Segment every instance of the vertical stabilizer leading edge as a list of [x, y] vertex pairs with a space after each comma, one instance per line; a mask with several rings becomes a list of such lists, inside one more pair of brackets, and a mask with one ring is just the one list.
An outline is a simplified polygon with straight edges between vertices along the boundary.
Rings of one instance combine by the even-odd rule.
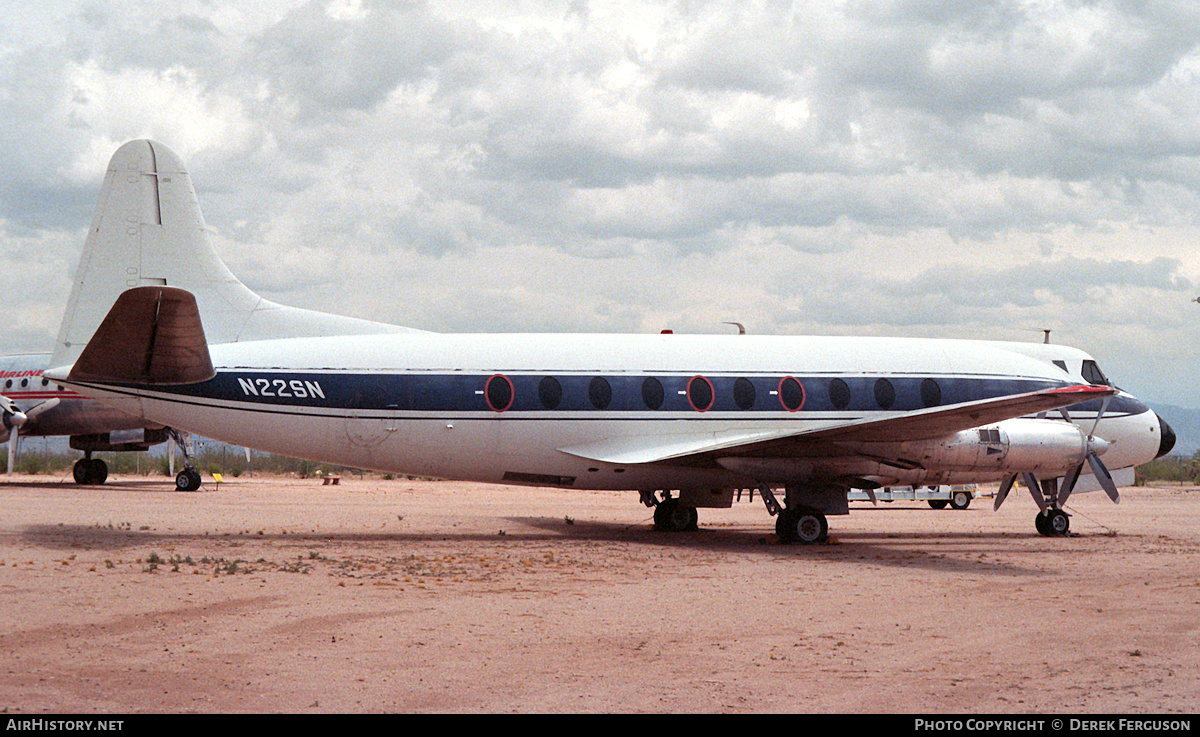
[[150, 140], [134, 140], [119, 147], [109, 163], [97, 210], [85, 243], [50, 365], [67, 366], [75, 361], [119, 296], [128, 289], [151, 286], [182, 288], [195, 296], [205, 334], [210, 344], [278, 338], [398, 332], [406, 328], [279, 305], [262, 298], [242, 284], [223, 263], [210, 242], [191, 179], [179, 157], [166, 146]]

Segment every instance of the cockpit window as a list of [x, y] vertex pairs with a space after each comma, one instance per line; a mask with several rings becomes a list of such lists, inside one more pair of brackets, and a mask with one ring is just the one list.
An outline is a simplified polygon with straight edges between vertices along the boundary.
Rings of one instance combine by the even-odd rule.
[[1094, 360], [1084, 360], [1082, 367], [1082, 377], [1091, 384], [1111, 386], [1111, 383], [1099, 368], [1097, 364]]

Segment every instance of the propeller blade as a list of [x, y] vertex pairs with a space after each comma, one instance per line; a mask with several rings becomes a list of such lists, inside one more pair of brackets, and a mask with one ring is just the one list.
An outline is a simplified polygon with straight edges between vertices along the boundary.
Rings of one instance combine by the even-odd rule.
[[1014, 475], [1004, 479], [997, 493], [994, 504], [994, 511], [998, 510], [1016, 481], [1017, 477]]
[[17, 450], [19, 442], [19, 425], [14, 425], [11, 429], [8, 441], [8, 456], [7, 475], [11, 476], [14, 472], [16, 462]]
[[1102, 418], [1106, 411], [1111, 395], [1110, 395], [1103, 398], [1099, 412], [1098, 412], [1092, 427], [1088, 434], [1089, 439], [1094, 436], [1096, 430]]
[[1073, 489], [1083, 468], [1083, 464], [1081, 463], [1074, 467], [1063, 477], [1059, 491], [1057, 501], [1060, 508], [1065, 504]]
[[1026, 472], [1022, 475], [1023, 479], [1031, 494], [1031, 495], [1041, 511], [1045, 513], [1047, 509], [1047, 505], [1039, 483], [1035, 476], [1031, 473]]
[[1111, 475], [1106, 467], [1095, 453], [1089, 453], [1087, 457], [1088, 462], [1096, 478], [1111, 500], [1115, 503], [1120, 503], [1118, 490]]

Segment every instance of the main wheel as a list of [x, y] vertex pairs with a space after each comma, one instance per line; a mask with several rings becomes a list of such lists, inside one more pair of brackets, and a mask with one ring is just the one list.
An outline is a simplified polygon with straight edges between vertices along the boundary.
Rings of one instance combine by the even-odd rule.
[[972, 497], [970, 493], [963, 491], [957, 491], [952, 494], [950, 501], [950, 506], [957, 510], [963, 510], [969, 507]]
[[657, 528], [665, 531], [676, 532], [696, 529], [698, 525], [698, 511], [693, 507], [687, 507], [680, 504], [677, 498], [668, 498], [659, 502], [655, 509], [654, 516], [654, 521]]
[[828, 525], [824, 514], [815, 509], [804, 507], [796, 509], [785, 509], [778, 515], [776, 525], [776, 532], [781, 541], [789, 543], [794, 542], [805, 544], [813, 544], [826, 541], [828, 537]]
[[177, 475], [176, 480], [177, 490], [184, 491], [194, 491], [198, 490], [201, 484], [201, 476], [195, 469], [187, 468], [182, 471]]
[[108, 472], [107, 464], [101, 459], [92, 459], [91, 466], [91, 479], [90, 483], [96, 485], [100, 485], [104, 484], [107, 478]]
[[102, 485], [106, 480], [108, 471], [106, 463], [100, 459], [88, 459], [84, 458], [77, 461], [73, 466], [73, 478], [76, 483], [82, 485]]

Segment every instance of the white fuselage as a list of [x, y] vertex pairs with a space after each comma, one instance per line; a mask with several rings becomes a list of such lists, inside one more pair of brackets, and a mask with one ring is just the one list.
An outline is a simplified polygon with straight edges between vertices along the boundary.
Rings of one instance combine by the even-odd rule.
[[[1027, 470], [1058, 475], [1081, 462], [1098, 406], [1071, 408], [1071, 425], [1057, 416], [1009, 420], [993, 425], [995, 436], [971, 430], [887, 443], [861, 443], [835, 454], [720, 453], [723, 437], [733, 446], [755, 437], [770, 438], [1024, 391], [1083, 383], [1078, 371], [1087, 354], [1068, 347], [927, 339], [682, 335], [435, 334], [413, 333], [251, 341], [209, 346], [216, 377], [200, 384], [154, 388], [92, 385], [85, 390], [147, 420], [248, 447], [354, 467], [476, 481], [602, 489], [724, 488], [815, 479], [870, 478], [893, 484], [984, 482]], [[1107, 442], [1105, 461], [1112, 469], [1132, 466], [1154, 458], [1160, 442], [1159, 419], [1137, 400], [1123, 393], [1113, 397], [1096, 432]], [[688, 452], [699, 444], [711, 450], [703, 458]], [[911, 467], [887, 459], [912, 459]]]

